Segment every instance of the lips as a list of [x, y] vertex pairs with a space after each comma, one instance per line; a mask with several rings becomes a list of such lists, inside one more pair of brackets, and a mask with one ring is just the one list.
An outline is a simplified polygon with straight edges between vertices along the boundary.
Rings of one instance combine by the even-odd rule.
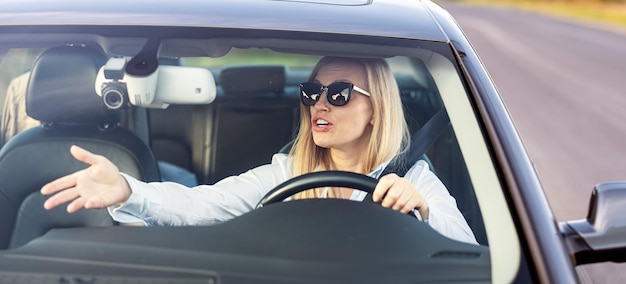
[[323, 131], [328, 130], [331, 125], [332, 127], [332, 123], [325, 119], [320, 117], [315, 117], [310, 121], [312, 121], [312, 125], [314, 130], [317, 131]]

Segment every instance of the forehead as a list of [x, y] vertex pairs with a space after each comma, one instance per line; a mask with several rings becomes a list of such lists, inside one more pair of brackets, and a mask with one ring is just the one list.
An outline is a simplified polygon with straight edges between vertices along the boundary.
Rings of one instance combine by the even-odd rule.
[[361, 84], [366, 82], [366, 75], [364, 67], [359, 63], [351, 61], [339, 61], [335, 62], [332, 62], [325, 65], [320, 68], [315, 78], [318, 81], [322, 83], [330, 83], [336, 81], [348, 81], [356, 84], [361, 83]]

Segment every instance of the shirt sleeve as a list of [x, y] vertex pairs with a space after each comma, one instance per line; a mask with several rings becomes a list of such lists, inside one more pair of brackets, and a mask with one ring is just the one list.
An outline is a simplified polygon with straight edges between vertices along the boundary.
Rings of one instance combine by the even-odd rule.
[[201, 185], [190, 188], [180, 184], [171, 182], [160, 182], [146, 183], [123, 174], [130, 186], [132, 191], [130, 198], [123, 204], [108, 210], [114, 220], [125, 223], [130, 222], [142, 222], [148, 225], [165, 225], [172, 226], [195, 225], [208, 225], [218, 223], [240, 215], [254, 209], [258, 202], [272, 189], [279, 184], [290, 178], [290, 158], [285, 154], [275, 154], [271, 164], [260, 166], [237, 176], [228, 177], [213, 185]]
[[[435, 230], [445, 236], [458, 241], [477, 244], [475, 237], [472, 231], [464, 217], [458, 208], [455, 198], [451, 196], [444, 184], [439, 179], [429, 168], [428, 164], [424, 161], [420, 160], [409, 170], [405, 176], [410, 182], [416, 186], [417, 190], [427, 202], [429, 207], [429, 211], [428, 224]], [[419, 217], [419, 212], [415, 214]]]

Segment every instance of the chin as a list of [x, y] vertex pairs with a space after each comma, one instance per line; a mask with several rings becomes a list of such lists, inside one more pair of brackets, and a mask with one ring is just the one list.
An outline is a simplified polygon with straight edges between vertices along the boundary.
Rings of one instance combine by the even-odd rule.
[[332, 144], [327, 141], [324, 139], [317, 138], [317, 140], [314, 136], [313, 140], [315, 145], [321, 148], [330, 148]]

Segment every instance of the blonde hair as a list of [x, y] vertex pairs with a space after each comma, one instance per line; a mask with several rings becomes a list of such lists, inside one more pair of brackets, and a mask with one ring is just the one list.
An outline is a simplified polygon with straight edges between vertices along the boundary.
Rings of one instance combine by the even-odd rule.
[[[394, 75], [384, 59], [368, 59], [324, 57], [316, 64], [308, 80], [313, 81], [322, 67], [331, 64], [357, 64], [363, 67], [367, 81], [366, 86], [362, 87], [369, 91], [373, 114], [373, 121], [372, 134], [365, 153], [364, 162], [365, 168], [363, 174], [367, 174], [375, 169], [379, 165], [400, 153], [405, 149], [409, 140], [408, 128], [404, 117], [403, 108], [399, 91]], [[289, 154], [293, 156], [293, 177], [320, 170], [332, 170], [333, 167], [328, 149], [317, 146], [313, 140], [311, 123], [303, 123], [311, 120], [310, 107], [300, 105], [301, 121], [298, 134]], [[323, 189], [315, 189], [302, 192], [294, 195], [294, 199], [319, 198], [322, 194]]]

